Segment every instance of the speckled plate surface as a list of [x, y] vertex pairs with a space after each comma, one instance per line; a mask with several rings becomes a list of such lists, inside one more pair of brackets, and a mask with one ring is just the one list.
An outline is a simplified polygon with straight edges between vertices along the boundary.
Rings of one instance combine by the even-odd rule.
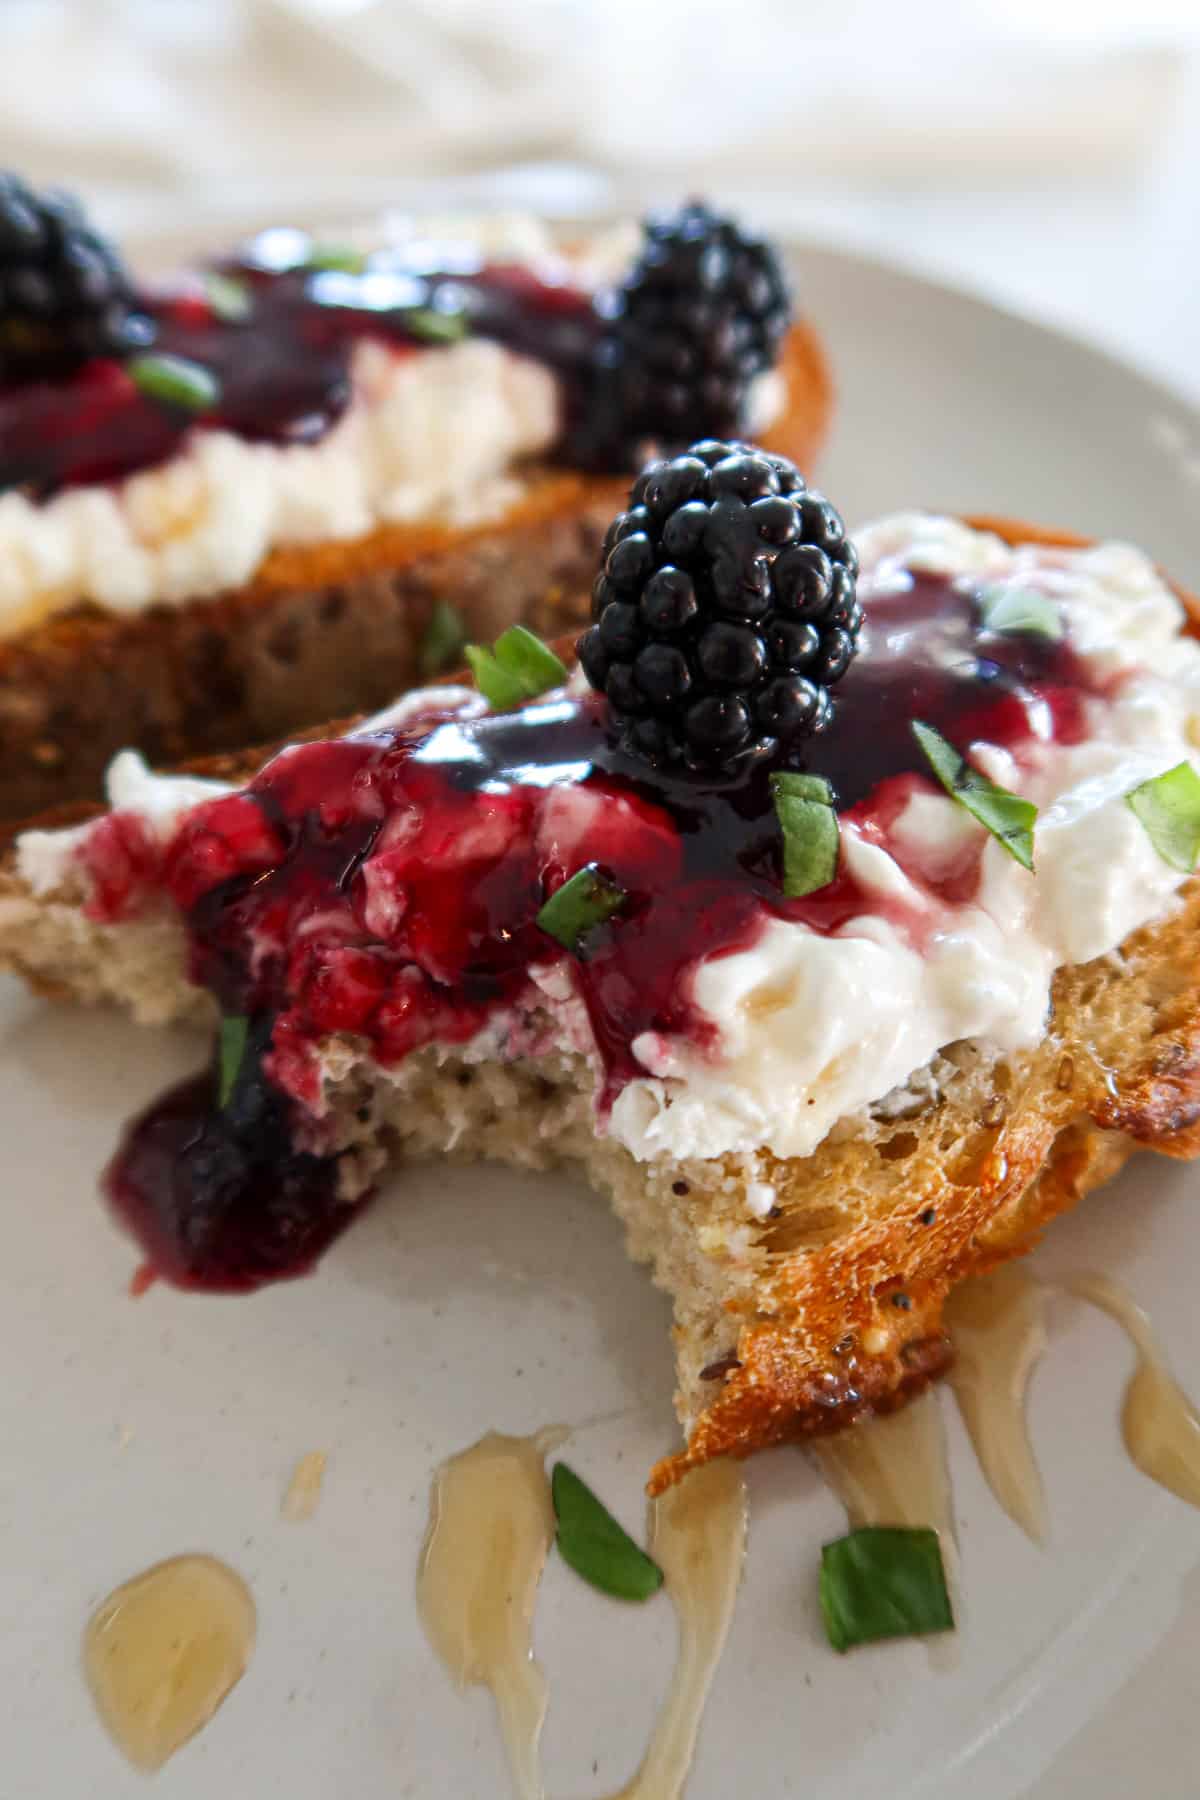
[[[434, 1465], [491, 1427], [522, 1433], [556, 1421], [576, 1428], [570, 1458], [637, 1530], [642, 1476], [673, 1435], [667, 1305], [624, 1259], [615, 1223], [576, 1182], [493, 1171], [409, 1170], [311, 1278], [241, 1301], [183, 1296], [161, 1287], [129, 1300], [133, 1255], [96, 1204], [96, 1179], [123, 1117], [203, 1054], [195, 1040], [45, 1006], [0, 981], [0, 1131], [4, 1252], [0, 1262], [0, 1721], [5, 1793], [24, 1800], [125, 1800], [146, 1790], [100, 1731], [80, 1674], [79, 1637], [91, 1606], [121, 1579], [161, 1557], [194, 1549], [221, 1555], [249, 1580], [259, 1605], [259, 1645], [248, 1674], [210, 1726], [154, 1779], [167, 1800], [405, 1796], [502, 1800], [508, 1783], [488, 1695], [453, 1693], [420, 1636], [412, 1590]], [[1096, 1800], [1194, 1796], [1200, 1630], [1200, 1517], [1138, 1475], [1121, 1452], [1116, 1418], [1130, 1351], [1111, 1323], [1065, 1300], [1052, 1311], [1052, 1344], [1034, 1384], [1030, 1411], [1053, 1519], [1050, 1546], [1038, 1552], [999, 1511], [978, 1475], [948, 1395], [944, 1399], [962, 1559], [962, 1629], [934, 1653], [913, 1642], [836, 1657], [824, 1645], [815, 1595], [818, 1547], [841, 1527], [838, 1509], [798, 1452], [777, 1452], [752, 1467], [750, 1554], [737, 1617], [703, 1729], [690, 1800], [725, 1800], [732, 1791], [818, 1800], [1000, 1800], [1088, 1793]], [[820, 479], [851, 518], [912, 503], [999, 512], [1141, 540], [1182, 580], [1200, 584], [1200, 419], [1167, 393], [1079, 345], [948, 290], [840, 254], [797, 251], [797, 282], [830, 345], [842, 395], [837, 430]], [[553, 1696], [544, 1740], [549, 1794], [608, 1794], [634, 1769], [673, 1655], [674, 1623], [665, 1602], [634, 1611], [596, 1597], [552, 1558], [542, 1590], [536, 1637]], [[1200, 1388], [1200, 1311], [1195, 1302], [1197, 1172], [1145, 1158], [1055, 1230], [1037, 1260], [1048, 1271], [1096, 1267], [1118, 1272], [1151, 1315], [1183, 1381]], [[286, 1524], [279, 1507], [295, 1459], [312, 1448], [330, 1453], [325, 1492], [314, 1520]]]

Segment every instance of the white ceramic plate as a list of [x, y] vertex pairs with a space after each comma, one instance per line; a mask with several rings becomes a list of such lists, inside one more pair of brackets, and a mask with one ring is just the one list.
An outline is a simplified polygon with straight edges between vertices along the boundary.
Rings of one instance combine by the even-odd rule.
[[[145, 1790], [99, 1729], [80, 1674], [79, 1637], [90, 1608], [114, 1584], [164, 1555], [199, 1549], [225, 1558], [250, 1581], [260, 1609], [259, 1647], [247, 1676], [211, 1725], [156, 1778], [170, 1800], [415, 1796], [499, 1800], [509, 1789], [488, 1695], [453, 1693], [420, 1635], [412, 1589], [433, 1466], [492, 1427], [521, 1433], [560, 1420], [577, 1428], [570, 1458], [637, 1531], [645, 1469], [673, 1438], [667, 1306], [625, 1257], [606, 1210], [571, 1180], [422, 1168], [403, 1173], [312, 1278], [242, 1300], [184, 1296], [160, 1286], [134, 1304], [125, 1291], [135, 1257], [96, 1203], [96, 1178], [124, 1117], [201, 1056], [196, 1041], [47, 1006], [0, 984], [0, 1127], [4, 1182], [0, 1325], [0, 1736], [4, 1793], [25, 1800], [122, 1800]], [[948, 1657], [912, 1642], [835, 1657], [824, 1644], [815, 1597], [818, 1545], [841, 1528], [839, 1510], [798, 1453], [781, 1451], [752, 1466], [750, 1554], [736, 1621], [704, 1725], [690, 1800], [726, 1800], [733, 1791], [819, 1800], [1012, 1800], [1015, 1795], [1194, 1796], [1200, 1517], [1141, 1478], [1120, 1451], [1116, 1415], [1130, 1353], [1110, 1323], [1062, 1302], [1030, 1409], [1053, 1517], [1050, 1548], [1037, 1552], [995, 1507], [945, 1396], [966, 1598]], [[852, 518], [911, 503], [1005, 512], [1142, 541], [1183, 579], [1200, 583], [1200, 420], [1165, 392], [1085, 348], [958, 294], [852, 258], [799, 251], [800, 289], [828, 340], [841, 387], [839, 423], [821, 480]], [[636, 1766], [674, 1650], [669, 1606], [632, 1610], [597, 1598], [552, 1557], [541, 1594], [536, 1642], [553, 1690], [544, 1746], [550, 1795], [601, 1795], [619, 1786]], [[1193, 1223], [1198, 1178], [1186, 1167], [1145, 1159], [1051, 1234], [1041, 1266], [1116, 1270], [1150, 1311], [1178, 1371], [1200, 1387]], [[279, 1503], [295, 1459], [310, 1448], [330, 1452], [323, 1503], [310, 1523], [282, 1523]]]

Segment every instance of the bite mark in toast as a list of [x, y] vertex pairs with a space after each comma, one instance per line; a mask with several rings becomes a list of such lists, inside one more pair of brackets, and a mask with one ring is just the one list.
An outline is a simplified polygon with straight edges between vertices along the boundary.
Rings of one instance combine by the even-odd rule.
[[[656, 1491], [704, 1460], [839, 1428], [865, 1413], [899, 1405], [944, 1369], [950, 1351], [941, 1324], [945, 1296], [954, 1283], [1029, 1249], [1050, 1219], [1108, 1177], [1140, 1146], [1187, 1158], [1200, 1151], [1200, 973], [1194, 951], [1200, 924], [1200, 884], [1191, 881], [1171, 915], [1132, 933], [1114, 955], [1058, 971], [1047, 1032], [1031, 1050], [1001, 1058], [967, 1044], [948, 1047], [931, 1064], [928, 1100], [908, 1117], [871, 1116], [801, 1159], [760, 1158], [759, 1173], [777, 1196], [771, 1215], [746, 1231], [744, 1168], [735, 1157], [648, 1166], [582, 1129], [569, 1090], [540, 1102], [561, 1143], [515, 1144], [497, 1104], [465, 1099], [456, 1118], [438, 1072], [419, 1073], [408, 1104], [425, 1122], [402, 1128], [415, 1148], [445, 1147], [468, 1121], [474, 1149], [528, 1163], [578, 1154], [613, 1199], [637, 1255], [651, 1262], [676, 1299], [682, 1413], [691, 1425], [687, 1450], [659, 1465], [651, 1482]], [[260, 767], [263, 752], [192, 765], [215, 778], [243, 780]], [[1000, 532], [1011, 542], [1081, 543], [1070, 535], [1007, 523]], [[506, 1097], [529, 1108], [552, 1073], [535, 1071]], [[10, 857], [0, 894], [16, 891]], [[5, 960], [20, 967], [20, 945], [5, 945]], [[1183, 594], [1194, 631], [1196, 603]], [[969, 523], [997, 531], [991, 519]]]

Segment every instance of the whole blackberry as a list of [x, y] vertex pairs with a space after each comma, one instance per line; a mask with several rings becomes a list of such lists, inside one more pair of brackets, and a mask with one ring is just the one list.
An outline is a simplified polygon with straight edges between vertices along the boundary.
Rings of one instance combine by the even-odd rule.
[[669, 450], [703, 437], [731, 437], [748, 430], [747, 399], [753, 377], [773, 366], [790, 319], [790, 298], [775, 251], [699, 201], [692, 201], [676, 213], [646, 220], [642, 251], [623, 284], [596, 301], [607, 322], [595, 349], [587, 402], [573, 455], [592, 466], [624, 468], [637, 464], [648, 442]]
[[602, 570], [593, 588], [592, 625], [578, 643], [580, 661], [590, 684], [606, 695], [628, 748], [652, 761], [720, 767], [747, 753], [784, 750], [827, 724], [831, 715], [829, 688], [843, 676], [856, 651], [863, 611], [855, 595], [858, 559], [838, 513], [819, 493], [810, 490], [789, 460], [740, 443], [704, 440], [672, 459], [650, 464], [632, 485], [629, 508], [613, 521], [604, 540]]
[[138, 312], [130, 279], [115, 249], [93, 230], [73, 198], [51, 190], [39, 196], [15, 174], [0, 171], [0, 374], [27, 375], [64, 371], [93, 356], [118, 356], [148, 341], [149, 322]]

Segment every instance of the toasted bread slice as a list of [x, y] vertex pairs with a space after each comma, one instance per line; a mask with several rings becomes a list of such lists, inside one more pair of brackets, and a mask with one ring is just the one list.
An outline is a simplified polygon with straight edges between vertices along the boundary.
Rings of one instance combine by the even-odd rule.
[[[548, 636], [582, 621], [604, 531], [627, 497], [627, 477], [596, 477], [546, 464], [529, 470], [522, 499], [501, 518], [466, 529], [428, 522], [380, 527], [364, 538], [272, 551], [244, 588], [125, 615], [88, 605], [57, 613], [0, 645], [0, 819], [15, 819], [100, 792], [104, 770], [120, 747], [134, 746], [160, 765], [281, 736], [343, 713], [374, 710], [431, 672], [424, 655], [430, 621], [440, 602], [452, 608], [468, 641], [489, 641], [518, 619]], [[786, 388], [786, 411], [762, 441], [807, 469], [825, 437], [832, 403], [831, 380], [819, 340], [808, 325], [798, 324], [785, 344], [779, 367]]]
[[[688, 1435], [686, 1448], [653, 1471], [653, 1492], [709, 1459], [839, 1429], [867, 1412], [893, 1409], [943, 1371], [951, 1355], [941, 1316], [951, 1286], [1031, 1248], [1048, 1221], [1108, 1177], [1139, 1147], [1187, 1158], [1200, 1151], [1200, 879], [1181, 888], [1177, 909], [1130, 935], [1114, 954], [1058, 971], [1046, 1033], [1031, 1049], [1001, 1057], [968, 1042], [947, 1046], [895, 1096], [836, 1128], [811, 1155], [784, 1160], [773, 1156], [637, 1160], [613, 1138], [596, 1135], [592, 1109], [593, 1076], [584, 1058], [564, 1052], [493, 1064], [423, 1049], [389, 1072], [376, 1067], [352, 1040], [330, 1039], [326, 1088], [338, 1144], [361, 1155], [364, 1179], [394, 1151], [492, 1157], [535, 1168], [573, 1160], [611, 1197], [635, 1256], [674, 1300], [679, 1413]], [[85, 1000], [116, 999], [147, 1021], [205, 1012], [212, 1002], [185, 979], [183, 929], [166, 913], [115, 926], [92, 923], [71, 883], [38, 898], [21, 881], [10, 853], [0, 871], [0, 960], [45, 989]], [[1011, 541], [1081, 544], [1068, 534], [988, 520]], [[207, 765], [204, 772], [226, 779], [249, 776], [262, 759], [255, 753]], [[751, 1218], [745, 1202], [749, 1180], [770, 1184], [775, 1201], [767, 1218]]]

